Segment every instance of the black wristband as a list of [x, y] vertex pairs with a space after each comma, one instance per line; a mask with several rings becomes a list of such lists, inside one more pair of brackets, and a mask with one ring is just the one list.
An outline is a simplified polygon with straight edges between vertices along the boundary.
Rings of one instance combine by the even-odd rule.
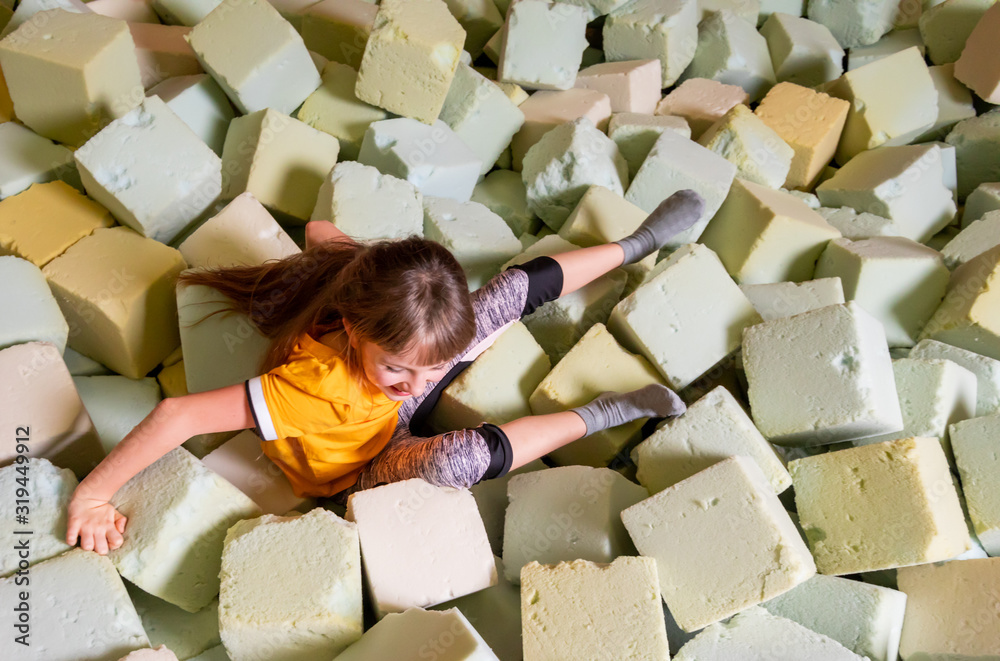
[[483, 423], [480, 427], [476, 428], [484, 437], [490, 452], [490, 462], [489, 466], [481, 479], [495, 479], [508, 473], [512, 465], [513, 455], [511, 443], [505, 433], [496, 425], [489, 423]]

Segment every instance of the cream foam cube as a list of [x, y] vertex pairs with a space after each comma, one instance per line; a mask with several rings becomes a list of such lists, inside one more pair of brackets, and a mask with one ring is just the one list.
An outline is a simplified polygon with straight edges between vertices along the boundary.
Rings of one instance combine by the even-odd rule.
[[684, 414], [674, 419], [669, 419], [632, 451], [632, 457], [638, 467], [637, 479], [653, 495], [731, 456], [744, 455], [751, 457], [763, 471], [775, 493], [780, 493], [791, 486], [791, 479], [778, 455], [762, 436], [729, 390], [718, 385], [690, 406]]
[[622, 523], [620, 513], [625, 509], [648, 497], [646, 489], [629, 481], [619, 473], [608, 468], [596, 468], [585, 466], [565, 466], [526, 473], [512, 478], [508, 483], [508, 500], [503, 539], [503, 565], [506, 579], [515, 585], [521, 583], [522, 568], [534, 561], [544, 564], [554, 564], [578, 559], [609, 564], [619, 556], [631, 554], [635, 549]]
[[[17, 7], [9, 21], [0, 33], [0, 38], [5, 37], [23, 24], [27, 22], [37, 14], [42, 11], [60, 8], [68, 12], [80, 14], [89, 14], [93, 12], [81, 0], [26, 0], [16, 3]], [[5, 0], [4, 6], [16, 4], [11, 0]]]
[[760, 11], [761, 4], [761, 0], [699, 0], [698, 5], [701, 13], [700, 20], [704, 20], [710, 17], [712, 13], [725, 9], [732, 11], [735, 14], [755, 26], [757, 25]]
[[[70, 499], [78, 484], [77, 478], [70, 469], [57, 467], [46, 458], [26, 457], [0, 469], [0, 486], [8, 493], [16, 496], [18, 488], [28, 484], [26, 502], [16, 503], [10, 498], [0, 509], [4, 517], [3, 534], [15, 548], [0, 559], [0, 577], [7, 577], [19, 570], [26, 574], [29, 566], [59, 555], [72, 548], [66, 544], [67, 513], [66, 509]], [[19, 525], [15, 518], [25, 504], [28, 509], [30, 526]], [[17, 545], [23, 544], [26, 536], [17, 533], [24, 529], [31, 529], [31, 537], [27, 539], [26, 557], [22, 557]]]
[[[549, 467], [537, 458], [518, 468], [509, 471], [502, 477], [481, 481], [469, 488], [477, 503], [493, 551], [496, 556], [502, 555], [503, 549], [503, 540], [506, 512], [508, 504], [507, 488], [510, 480], [516, 475], [533, 471], [543, 470]], [[502, 564], [497, 556], [496, 561], [500, 564], [498, 573], [501, 577], [501, 583], [507, 583], [502, 579], [503, 573]]]
[[547, 226], [557, 232], [589, 186], [600, 185], [622, 195], [628, 183], [628, 166], [614, 142], [594, 126], [589, 119], [583, 117], [560, 125], [548, 132], [528, 150], [524, 158], [522, 176], [525, 185], [529, 210], [538, 215]]
[[[9, 659], [32, 658], [56, 661], [71, 661], [84, 658], [102, 661], [116, 661], [131, 651], [148, 647], [149, 641], [122, 582], [111, 561], [106, 557], [77, 547], [32, 567], [30, 575], [30, 605], [45, 604], [44, 608], [30, 608], [30, 624], [19, 632], [12, 615], [7, 618], [10, 630], [0, 641], [0, 654]], [[21, 577], [13, 576], [0, 580], [0, 597], [13, 608], [23, 601], [20, 597], [26, 590]], [[81, 657], [81, 644], [86, 645], [86, 657]], [[24, 653], [27, 644], [32, 651], [29, 656]], [[16, 637], [22, 635], [24, 644], [17, 642]]]
[[808, 280], [813, 277], [817, 260], [829, 241], [840, 238], [840, 233], [800, 199], [784, 191], [773, 190], [737, 177], [725, 201], [700, 238], [703, 243], [717, 253], [729, 273], [741, 284], [756, 284]]
[[797, 587], [760, 605], [772, 614], [791, 620], [838, 642], [857, 654], [875, 661], [891, 661], [896, 660], [906, 605], [906, 595], [896, 590], [833, 576], [817, 575]]
[[995, 283], [1000, 275], [1000, 245], [976, 257], [953, 272], [945, 298], [924, 328], [919, 339], [934, 339], [996, 359], [1000, 360], [1000, 319], [996, 299], [998, 290]]
[[800, 446], [822, 445], [901, 430], [903, 425], [885, 334], [880, 323], [853, 301], [842, 305], [831, 305], [788, 318], [765, 322], [746, 329], [743, 338], [743, 358], [748, 384], [748, 396], [755, 425], [768, 440], [779, 445]]
[[730, 111], [699, 138], [699, 144], [727, 159], [737, 167], [737, 176], [742, 179], [775, 189], [783, 186], [789, 174], [795, 152], [778, 133], [756, 115], [746, 105], [740, 104], [733, 107]]
[[210, 267], [238, 265], [258, 265], [269, 259], [286, 257], [301, 251], [289, 236], [251, 193], [242, 193], [230, 202], [218, 213], [203, 223], [179, 245], [178, 249], [190, 267]]
[[[522, 654], [520, 599], [520, 588], [501, 579], [497, 585], [434, 607], [432, 610], [441, 610], [458, 609], [474, 628], [497, 657], [502, 659], [521, 658]], [[499, 576], [503, 574], [500, 559], [495, 557]]]
[[[266, 108], [288, 115], [305, 100], [320, 84], [320, 76], [300, 36], [267, 0], [242, 0], [236, 3], [222, 3], [196, 24], [187, 39], [205, 70], [216, 80], [242, 114], [250, 114]], [[259, 35], [251, 39], [247, 35]]]
[[626, 649], [631, 659], [668, 659], [669, 655], [663, 611], [659, 605], [656, 562], [649, 558], [621, 557], [609, 563], [596, 563], [584, 560], [548, 565], [532, 562], [523, 568], [521, 594], [523, 648], [525, 661], [551, 661], [568, 658], [580, 659], [617, 658]]
[[909, 145], [868, 150], [855, 157], [832, 177], [817, 186], [816, 193], [825, 207], [847, 206], [896, 221], [898, 234], [918, 242], [926, 241], [943, 228], [955, 217], [956, 209], [952, 194], [943, 183], [944, 172], [942, 150], [936, 145]]
[[789, 317], [830, 305], [845, 303], [845, 298], [841, 279], [837, 277], [829, 277], [796, 283], [786, 282], [751, 285], [741, 285], [741, 290], [764, 320], [769, 321]]
[[992, 659], [1000, 647], [1000, 620], [995, 607], [995, 596], [1000, 587], [1000, 558], [989, 558], [958, 561], [905, 568], [898, 572], [899, 589], [907, 594], [907, 606], [899, 652], [904, 661], [924, 659]]
[[[623, 511], [622, 519], [640, 554], [657, 559], [661, 596], [683, 631], [692, 632], [787, 591], [814, 575], [816, 568], [806, 546], [764, 474], [752, 458], [733, 455]], [[723, 537], [742, 539], [738, 547], [723, 541]]]
[[424, 220], [423, 197], [412, 183], [387, 174], [383, 175], [374, 167], [351, 161], [338, 163], [323, 180], [311, 216], [311, 220], [328, 220], [344, 233], [355, 239], [370, 239], [403, 238], [414, 234], [422, 236]]
[[[0, 43], [0, 63], [18, 119], [40, 135], [77, 148], [110, 122], [134, 109], [143, 99], [142, 84], [131, 35], [125, 21], [91, 13], [76, 13], [60, 8], [38, 13]], [[53, 81], [53, 85], [38, 85], [39, 80]]]
[[489, 543], [475, 500], [468, 490], [434, 486], [421, 479], [415, 478], [352, 493], [347, 501], [347, 519], [357, 523], [366, 580], [377, 617], [433, 605], [493, 586], [497, 583], [497, 573]]
[[781, 82], [770, 90], [755, 110], [755, 115], [794, 151], [787, 178], [780, 186], [790, 189], [812, 190], [823, 170], [832, 160], [848, 114], [850, 103], [789, 82]]
[[935, 123], [926, 131], [915, 138], [913, 142], [923, 142], [929, 140], [941, 140], [960, 121], [976, 116], [971, 92], [961, 83], [954, 78], [954, 63], [928, 67], [934, 85], [938, 93], [938, 114]]
[[528, 211], [525, 185], [519, 173], [508, 170], [497, 169], [491, 172], [475, 186], [470, 200], [482, 204], [504, 220], [517, 237], [526, 233], [533, 234], [541, 228], [541, 222], [532, 212]]
[[854, 241], [884, 236], [900, 236], [899, 226], [901, 222], [866, 212], [858, 213], [855, 209], [848, 207], [819, 207], [816, 211], [843, 234], [843, 238]]
[[966, 199], [962, 217], [962, 226], [966, 227], [974, 221], [981, 218], [990, 212], [1000, 210], [1000, 182], [988, 182], [979, 185], [970, 193]]
[[952, 269], [956, 268], [967, 262], [986, 251], [1000, 244], [1000, 211], [994, 211], [986, 214], [981, 218], [972, 222], [942, 248], [941, 253], [946, 265]]
[[613, 113], [637, 113], [652, 115], [661, 98], [661, 62], [657, 59], [647, 59], [600, 63], [589, 66], [579, 72], [574, 86], [597, 90], [609, 95]]
[[[140, 106], [112, 122], [73, 154], [88, 194], [105, 207], [123, 224], [150, 238], [168, 244], [217, 199], [222, 189], [222, 161], [159, 97], [147, 97]], [[159, 156], [155, 163], [147, 159], [149, 152]]]
[[832, 81], [843, 74], [844, 51], [826, 26], [797, 16], [776, 11], [760, 27], [760, 33], [766, 41], [777, 81], [793, 83], [805, 87], [814, 87]]
[[657, 58], [661, 64], [661, 88], [671, 87], [691, 63], [694, 56], [698, 39], [698, 23], [700, 19], [697, 0], [670, 0], [663, 2], [652, 0], [638, 0], [622, 5], [609, 13], [603, 28], [603, 42], [605, 57], [608, 62], [648, 59]]
[[949, 426], [949, 434], [952, 448], [961, 479], [963, 492], [975, 533], [986, 552], [993, 557], [1000, 556], [1000, 493], [995, 478], [999, 466], [997, 449], [1000, 426], [1000, 416], [992, 415], [957, 422]]
[[440, 243], [453, 253], [465, 271], [470, 291], [477, 289], [500, 271], [500, 265], [521, 252], [521, 244], [501, 218], [482, 205], [474, 202], [462, 202], [447, 198], [425, 195], [423, 200], [424, 212], [423, 237]]
[[[68, 468], [81, 480], [105, 457], [98, 435], [74, 385], [72, 379], [57, 348], [49, 342], [28, 342], [0, 350], [0, 382], [5, 383], [4, 396], [0, 401], [0, 425], [11, 439], [24, 438], [25, 419], [31, 420], [28, 436], [33, 456], [47, 459], [60, 468]], [[18, 455], [16, 445], [12, 441], [0, 454], [0, 464], [5, 466], [15, 462]]]
[[0, 122], [0, 150], [6, 157], [0, 161], [0, 200], [17, 194], [28, 189], [33, 183], [45, 183], [61, 179], [81, 190], [82, 186], [73, 159], [73, 152], [61, 145], [56, 144], [13, 121]]
[[686, 119], [691, 130], [691, 137], [696, 140], [713, 124], [720, 119], [735, 105], [749, 103], [749, 96], [743, 88], [737, 85], [730, 85], [706, 78], [688, 78], [672, 89], [658, 104], [655, 114], [678, 116]]
[[315, 508], [305, 515], [285, 517], [269, 514], [235, 523], [226, 533], [220, 573], [219, 624], [222, 641], [231, 657], [248, 660], [296, 660], [335, 656], [362, 636], [362, 581], [358, 526], [322, 508]]
[[444, 389], [429, 418], [429, 425], [441, 432], [476, 427], [484, 422], [500, 425], [532, 414], [527, 399], [550, 370], [550, 359], [522, 322], [514, 322], [470, 365]]
[[150, 96], [156, 95], [217, 154], [222, 155], [227, 130], [235, 115], [234, 111], [225, 93], [212, 77], [204, 73], [199, 74], [171, 77], [156, 85], [148, 91]]
[[218, 607], [218, 599], [214, 600], [206, 607], [193, 614], [147, 593], [127, 581], [125, 587], [149, 637], [151, 646], [164, 646], [179, 657], [185, 659], [190, 659], [221, 643], [219, 632]]
[[161, 399], [160, 388], [155, 378], [149, 377], [134, 379], [116, 375], [73, 376], [74, 384], [100, 437], [105, 453], [110, 453], [115, 446], [153, 411]]
[[669, 115], [657, 115], [621, 112], [613, 115], [608, 127], [608, 135], [616, 144], [629, 166], [630, 178], [634, 177], [660, 135], [665, 131], [672, 130], [686, 138], [691, 138], [691, 131], [685, 118]]
[[847, 49], [873, 44], [892, 28], [898, 12], [899, 4], [891, 0], [868, 0], [864, 2], [851, 2], [843, 0], [816, 0], [809, 4], [807, 16], [811, 20], [827, 26], [843, 48]]
[[948, 284], [949, 273], [939, 252], [903, 237], [877, 237], [859, 241], [839, 238], [829, 242], [816, 265], [815, 277], [839, 277], [843, 284], [846, 300], [853, 300], [882, 323], [890, 347], [911, 346], [916, 343], [918, 335], [941, 302]]
[[656, 367], [668, 385], [676, 390], [683, 389], [724, 358], [739, 348], [744, 328], [760, 322], [761, 318], [726, 272], [724, 266], [711, 250], [699, 244], [686, 244], [656, 266], [644, 284], [616, 305], [609, 318], [608, 328], [625, 347], [642, 354]]
[[455, 133], [483, 162], [479, 174], [484, 175], [491, 170], [501, 154], [509, 145], [514, 135], [524, 123], [524, 114], [518, 107], [495, 83], [464, 63], [459, 63], [439, 116]]
[[598, 128], [604, 131], [612, 114], [609, 96], [600, 91], [580, 88], [568, 89], [569, 90], [551, 91], [541, 90], [530, 95], [519, 107], [525, 117], [524, 123], [511, 141], [512, 170], [522, 171], [525, 153], [549, 131], [562, 124], [585, 116]]
[[946, 138], [946, 142], [956, 148], [958, 175], [958, 197], [964, 199], [983, 183], [1000, 181], [1000, 170], [995, 157], [997, 146], [1000, 142], [1000, 110], [992, 110], [981, 115], [958, 122]]
[[[115, 493], [111, 500], [114, 507], [128, 519], [129, 530], [122, 545], [108, 554], [120, 574], [145, 591], [188, 611], [194, 612], [208, 605], [219, 592], [219, 572], [226, 529], [241, 519], [260, 516], [260, 508], [237, 488], [209, 469], [183, 447], [172, 450], [135, 476]], [[147, 497], [152, 492], [162, 495], [153, 501]]]
[[845, 73], [824, 90], [831, 96], [847, 100], [852, 103], [836, 155], [837, 162], [843, 165], [860, 153], [884, 145], [888, 146], [905, 145], [932, 126], [938, 117], [937, 92], [923, 58], [916, 47], [911, 47]]
[[727, 84], [739, 85], [747, 92], [750, 101], [758, 101], [776, 81], [773, 67], [766, 40], [756, 29], [754, 25], [726, 8], [711, 15], [700, 24], [696, 53], [690, 65], [684, 72], [682, 78], [708, 78]]
[[359, 73], [355, 91], [358, 99], [404, 117], [409, 117], [431, 126], [437, 118], [455, 73], [466, 36], [465, 31], [441, 0], [388, 0], [381, 2], [359, 66]]
[[387, 118], [388, 114], [383, 110], [359, 100], [354, 91], [358, 73], [348, 65], [337, 62], [329, 62], [322, 70], [322, 82], [319, 88], [309, 95], [297, 111], [296, 118], [313, 127], [337, 138], [340, 144], [340, 159], [357, 160], [365, 134], [369, 125]]
[[374, 122], [367, 128], [357, 160], [362, 164], [374, 166], [381, 172], [409, 181], [424, 195], [451, 198], [463, 202], [469, 200], [482, 168], [482, 161], [443, 121], [438, 120], [431, 126], [410, 118], [401, 117]]
[[873, 44], [851, 48], [848, 54], [847, 70], [852, 70], [911, 47], [916, 47], [920, 55], [924, 56], [926, 50], [919, 31], [915, 28], [892, 30]]
[[762, 608], [751, 607], [733, 617], [729, 622], [712, 624], [681, 648], [674, 661], [721, 661], [736, 658], [746, 661], [794, 661], [803, 657], [819, 661], [862, 661], [865, 657], [858, 656], [831, 638], [810, 630], [788, 619], [772, 615]]
[[990, 415], [1000, 412], [1000, 361], [977, 353], [932, 340], [926, 339], [920, 341], [909, 353], [909, 358], [932, 359], [944, 359], [955, 363], [975, 374], [977, 378], [977, 403], [974, 417]]
[[657, 140], [627, 190], [625, 199], [649, 213], [671, 194], [683, 189], [690, 189], [700, 194], [706, 202], [702, 218], [690, 228], [672, 237], [664, 247], [675, 248], [700, 239], [710, 221], [725, 201], [737, 171], [736, 166], [714, 152], [669, 130], [663, 133]]
[[345, 64], [356, 71], [360, 65], [365, 48], [378, 11], [378, 5], [361, 0], [341, 0], [314, 2], [309, 0], [301, 13], [301, 26], [300, 33], [307, 49], [321, 55], [330, 61]]
[[589, 14], [585, 8], [569, 3], [557, 3], [540, 0], [520, 0], [511, 6], [504, 27], [497, 80], [517, 84], [527, 89], [548, 89], [565, 90], [573, 87], [580, 67], [583, 50], [588, 46], [585, 35]]
[[0, 323], [0, 347], [8, 347], [16, 344], [35, 341], [52, 343], [62, 354], [65, 350], [69, 327], [40, 269], [29, 261], [13, 256], [0, 256], [0, 306], [13, 312]]
[[1000, 11], [996, 7], [990, 6], [972, 30], [955, 64], [955, 77], [987, 102], [993, 104], [1000, 102], [1000, 59], [995, 48], [995, 35], [1000, 26]]
[[[338, 661], [373, 661], [377, 659], [393, 659], [412, 658], [417, 654], [430, 654], [439, 661], [498, 661], [497, 657], [483, 639], [457, 607], [441, 612], [410, 608], [400, 613], [389, 613], [368, 630], [362, 638], [337, 657]], [[444, 645], [443, 641], [451, 641], [450, 645]]]
[[944, 451], [936, 438], [905, 438], [793, 460], [788, 466], [795, 488], [795, 499], [799, 518], [819, 570], [822, 574], [841, 575], [947, 560], [970, 548], [970, 540], [958, 496], [953, 485]]
[[[595, 323], [541, 382], [528, 400], [534, 414], [539, 415], [561, 411], [586, 404], [605, 391], [628, 392], [652, 383], [661, 383], [661, 378], [654, 367], [644, 358], [622, 348], [603, 324]], [[554, 461], [561, 465], [581, 464], [596, 467], [606, 466], [622, 449], [639, 438], [643, 418], [609, 429], [600, 431], [577, 440], [550, 453]]]
[[138, 650], [130, 653], [120, 659], [119, 661], [177, 661], [178, 658], [175, 653], [164, 645], [162, 644], [155, 648]]

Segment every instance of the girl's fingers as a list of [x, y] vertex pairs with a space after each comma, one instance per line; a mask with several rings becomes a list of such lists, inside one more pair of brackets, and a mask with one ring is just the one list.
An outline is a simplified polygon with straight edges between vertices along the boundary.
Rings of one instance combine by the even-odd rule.
[[99, 532], [95, 534], [95, 543], [96, 541], [95, 551], [100, 555], [107, 555], [108, 551], [108, 546], [106, 534], [103, 532]]
[[123, 536], [119, 532], [115, 530], [108, 531], [107, 537], [109, 544], [109, 549], [117, 549], [122, 545], [123, 541]]
[[124, 533], [127, 520], [127, 517], [117, 513], [117, 517], [115, 521], [115, 525], [119, 533]]
[[82, 531], [80, 535], [80, 547], [85, 550], [94, 550], [94, 537], [92, 533], [88, 531]]
[[75, 546], [76, 544], [80, 526], [76, 518], [72, 518], [68, 524], [66, 542], [69, 546]]

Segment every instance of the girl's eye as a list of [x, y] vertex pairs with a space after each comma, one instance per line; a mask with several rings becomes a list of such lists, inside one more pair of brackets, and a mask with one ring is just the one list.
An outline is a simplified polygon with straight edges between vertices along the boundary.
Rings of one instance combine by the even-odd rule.
[[385, 368], [388, 371], [394, 373], [401, 371], [401, 370], [386, 365]]

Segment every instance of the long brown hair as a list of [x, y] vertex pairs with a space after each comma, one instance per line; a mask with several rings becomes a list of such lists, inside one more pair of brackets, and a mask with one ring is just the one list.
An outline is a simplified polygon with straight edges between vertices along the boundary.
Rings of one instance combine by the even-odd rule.
[[[317, 243], [302, 252], [258, 265], [186, 270], [178, 276], [178, 283], [211, 286], [230, 299], [232, 305], [216, 310], [196, 322], [221, 312], [234, 311], [245, 313], [262, 334], [272, 340], [257, 373], [264, 373], [286, 362], [301, 333], [306, 332], [316, 338], [333, 331], [343, 331], [343, 319], [347, 319], [357, 340], [372, 342], [388, 353], [401, 354], [411, 351], [422, 364], [429, 365], [450, 361], [474, 340], [476, 325], [465, 273], [451, 253], [438, 243], [413, 235], [404, 239], [371, 241], [356, 243], [335, 240]], [[364, 376], [360, 354], [347, 342], [345, 361], [360, 388]]]

